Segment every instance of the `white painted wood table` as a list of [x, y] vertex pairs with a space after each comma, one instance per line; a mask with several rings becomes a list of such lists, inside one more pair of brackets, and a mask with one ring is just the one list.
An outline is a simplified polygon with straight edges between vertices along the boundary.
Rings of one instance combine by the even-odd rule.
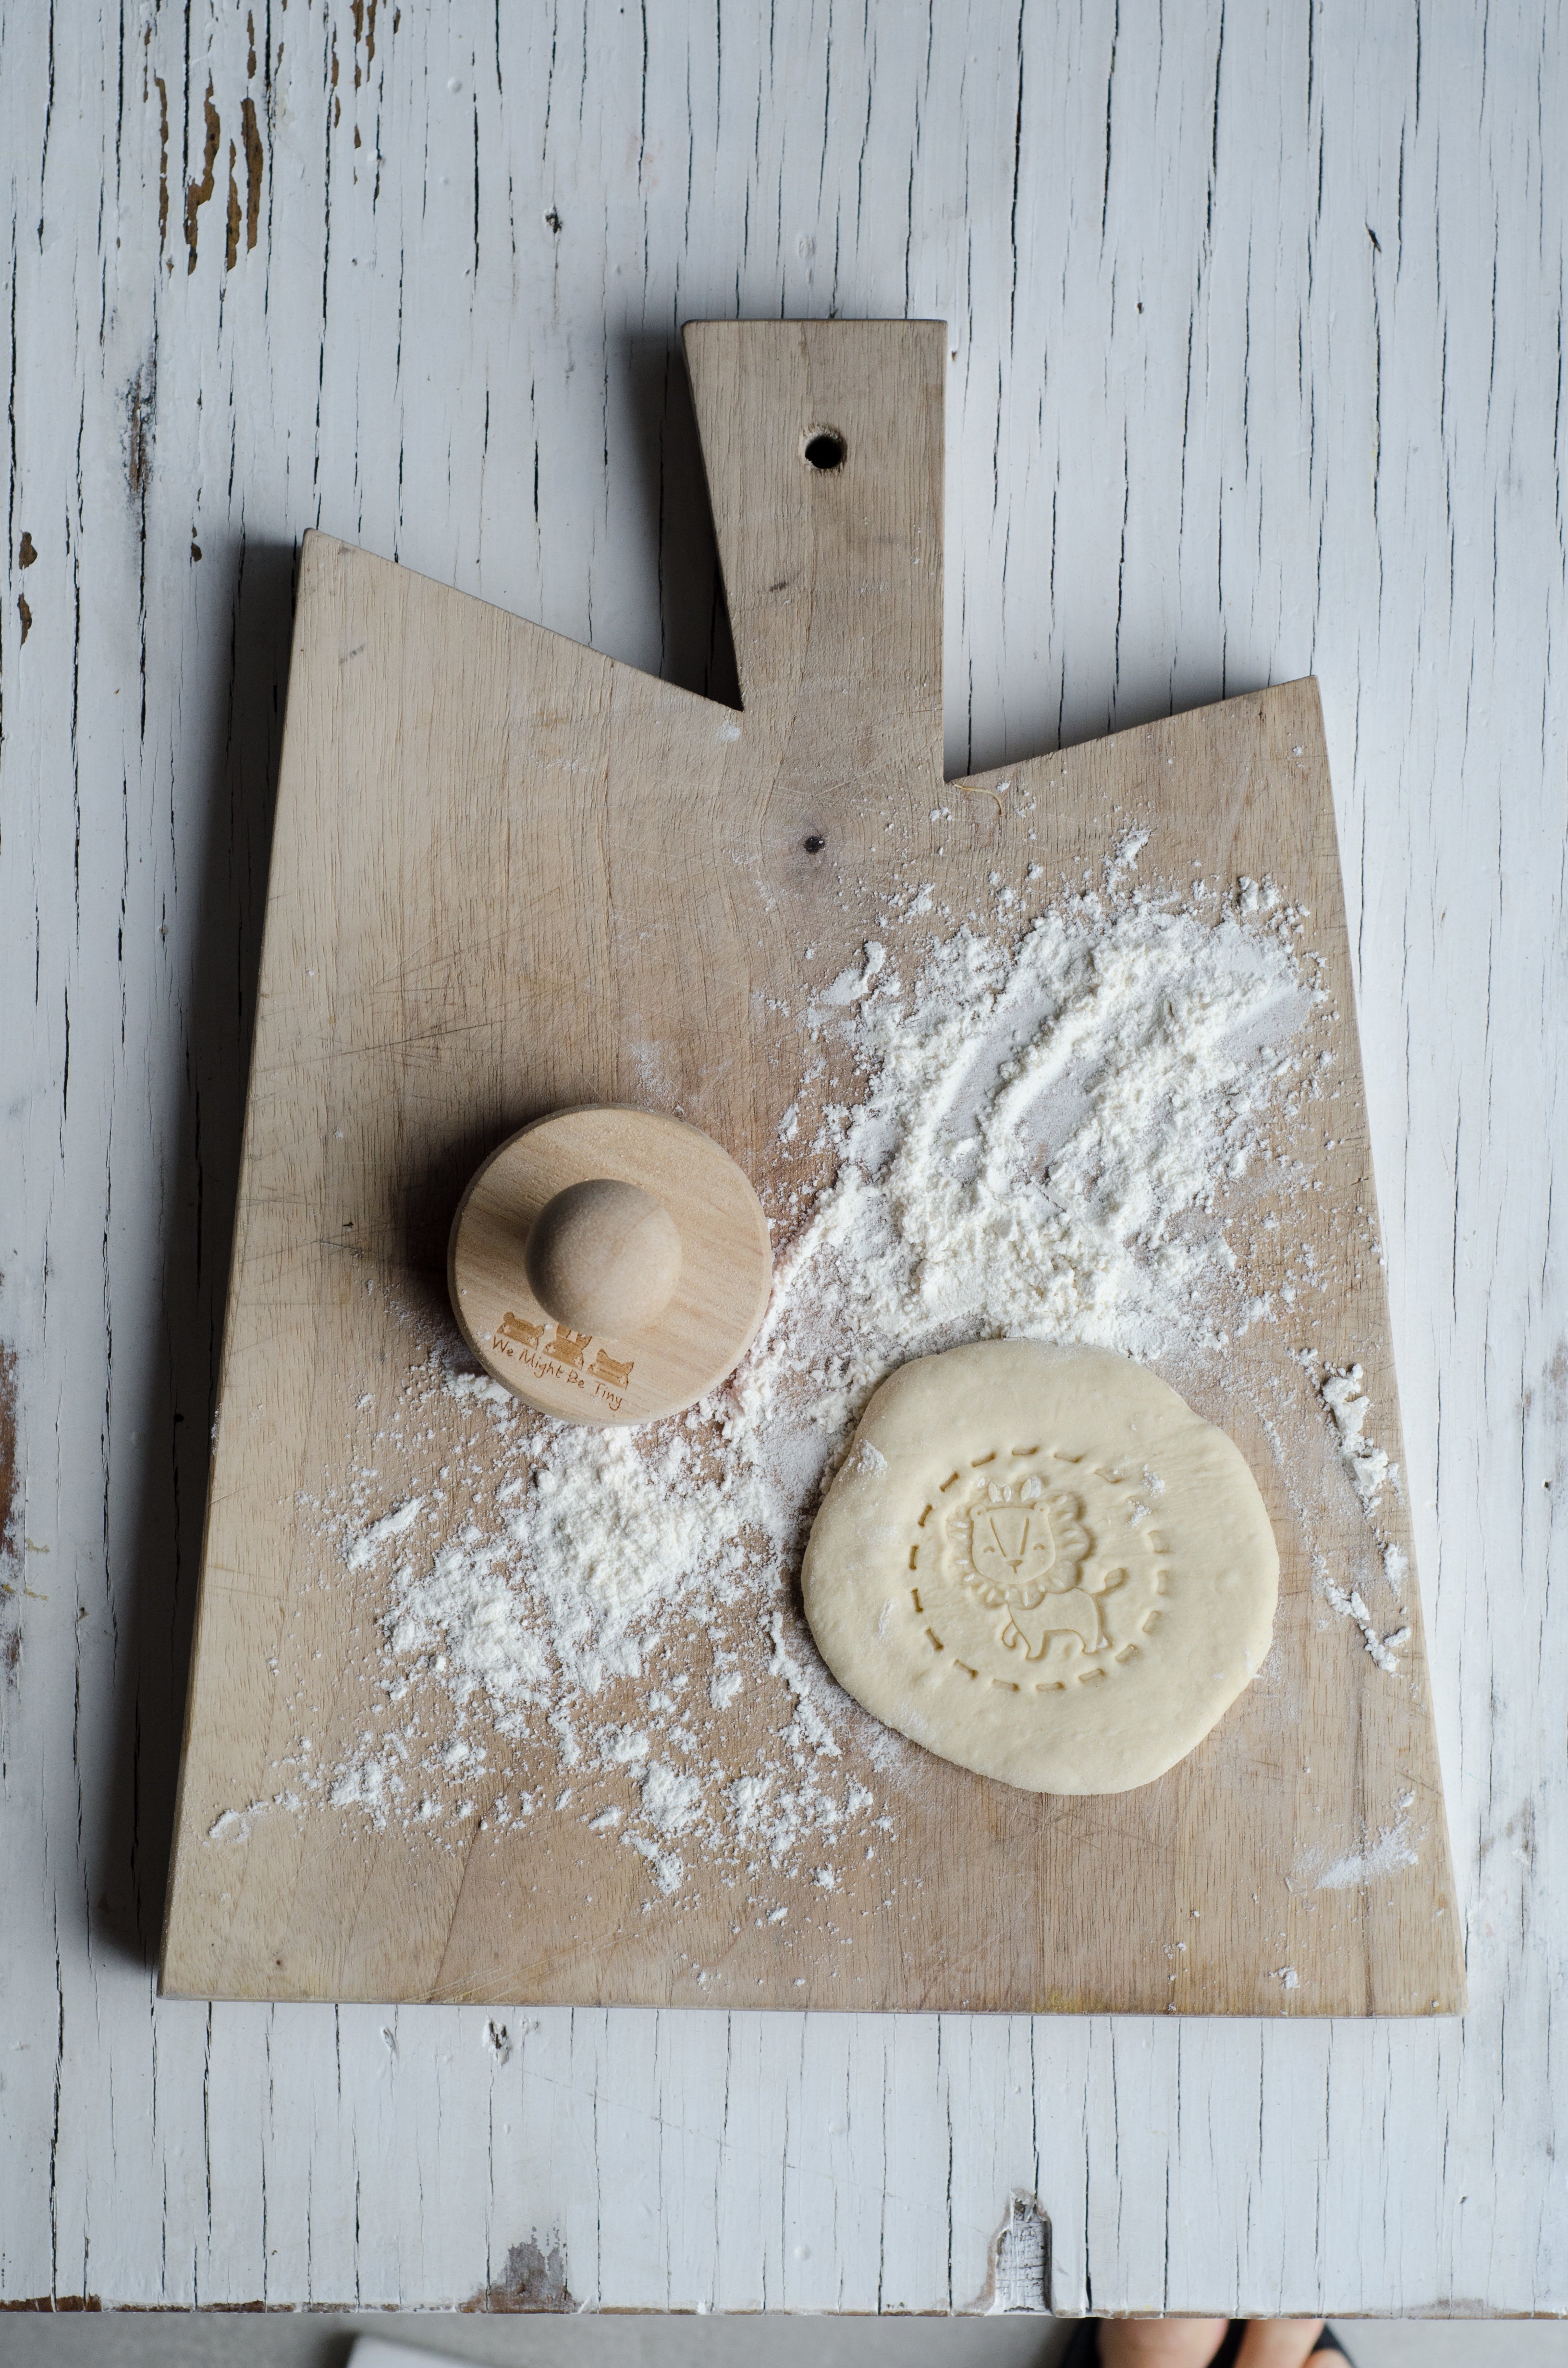
[[[510, 2283], [604, 2306], [947, 2311], [984, 2300], [990, 2240], [1017, 2188], [1051, 2214], [1056, 2306], [1520, 2312], [1567, 2309], [1567, 1579], [1555, 1500], [1568, 1482], [1568, 1280], [1562, 1249], [1564, 945], [1564, 24], [1553, 6], [974, 5], [405, 5], [384, 0], [3, 0], [0, 30], [7, 397], [0, 867], [0, 1333], [17, 1483], [0, 1607], [0, 2295], [145, 2304], [452, 2304]], [[1339, 805], [1417, 1528], [1473, 2006], [1464, 2026], [217, 2007], [156, 2002], [153, 1983], [202, 1506], [297, 536], [314, 524], [699, 689], [713, 666], [713, 571], [674, 330], [687, 316], [836, 313], [949, 321], [948, 727], [956, 771], [1312, 670], [1322, 681]]]

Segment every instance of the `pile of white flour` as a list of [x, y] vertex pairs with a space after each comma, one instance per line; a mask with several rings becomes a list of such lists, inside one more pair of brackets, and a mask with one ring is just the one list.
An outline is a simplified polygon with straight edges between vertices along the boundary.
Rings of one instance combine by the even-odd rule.
[[[336, 1520], [343, 1560], [378, 1589], [387, 1720], [332, 1769], [299, 1756], [305, 1788], [370, 1816], [511, 1825], [545, 1808], [574, 1814], [606, 1846], [638, 1850], [658, 1893], [680, 1891], [684, 1837], [755, 1879], [771, 1870], [835, 1889], [845, 1852], [873, 1857], [889, 1806], [839, 1764], [846, 1721], [860, 1720], [858, 1767], [889, 1770], [904, 1746], [846, 1704], [790, 1622], [788, 1582], [818, 1497], [872, 1387], [901, 1360], [975, 1338], [1020, 1335], [1102, 1345], [1145, 1360], [1222, 1353], [1228, 1338], [1272, 1311], [1249, 1291], [1213, 1202], [1216, 1190], [1272, 1157], [1270, 1121], [1293, 1094], [1316, 1089], [1303, 1035], [1316, 996], [1298, 916], [1246, 882], [1231, 901], [1074, 896], [993, 937], [965, 927], [904, 967], [896, 919], [802, 1014], [801, 1096], [779, 1129], [784, 1164], [834, 1179], [813, 1199], [803, 1185], [775, 1206], [782, 1250], [765, 1329], [736, 1374], [698, 1409], [636, 1432], [579, 1429], [528, 1415], [503, 1388], [439, 1354], [416, 1366], [374, 1437], [375, 1463]], [[415, 1450], [456, 1398], [472, 1442], [422, 1483]], [[829, 1052], [865, 1078], [852, 1106], [822, 1103]]]

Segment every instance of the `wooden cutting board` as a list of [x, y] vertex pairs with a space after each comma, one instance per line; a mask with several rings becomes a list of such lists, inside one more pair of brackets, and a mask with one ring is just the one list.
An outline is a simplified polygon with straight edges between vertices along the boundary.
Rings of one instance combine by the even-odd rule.
[[[931, 324], [700, 324], [685, 334], [743, 689], [739, 715], [318, 533], [304, 543], [162, 1981], [174, 1996], [858, 2008], [1413, 2014], [1461, 2009], [1464, 1979], [1414, 1571], [1397, 1672], [1379, 1668], [1321, 1589], [1366, 1571], [1372, 1544], [1315, 1388], [1324, 1368], [1361, 1364], [1380, 1443], [1402, 1457], [1332, 803], [1315, 685], [1298, 682], [951, 785], [942, 781], [943, 326]], [[858, 955], [894, 867], [957, 911], [994, 909], [994, 875], [1036, 907], [1061, 881], [1096, 878], [1119, 836], [1147, 830], [1139, 876], [1153, 884], [1269, 877], [1311, 916], [1337, 1093], [1298, 1112], [1293, 1144], [1316, 1183], [1281, 1206], [1281, 1238], [1249, 1186], [1258, 1288], [1269, 1285], [1268, 1240], [1312, 1250], [1320, 1284], [1310, 1322], [1254, 1326], [1208, 1377], [1171, 1376], [1237, 1439], [1264, 1487], [1282, 1551], [1281, 1614], [1269, 1668], [1202, 1747], [1153, 1786], [1103, 1800], [1026, 1796], [908, 1749], [885, 1847], [828, 1895], [801, 1881], [783, 1921], [740, 1913], [733, 1874], [692, 1852], [678, 1896], [660, 1898], [634, 1851], [585, 1846], [580, 1802], [517, 1825], [425, 1827], [294, 1799], [303, 1720], [318, 1768], [380, 1715], [385, 1577], [351, 1571], [324, 1511], [366, 1443], [358, 1405], [397, 1394], [412, 1363], [452, 1342], [442, 1269], [451, 1212], [480, 1157], [526, 1121], [562, 1105], [617, 1101], [672, 1110], [713, 1134], [778, 1207], [780, 1121], [801, 1082], [799, 1025], [779, 1008]], [[474, 1453], [475, 1407], [442, 1400], [421, 1439], [432, 1458]], [[804, 443], [824, 429], [843, 439], [841, 466], [811, 466]], [[1388, 1490], [1382, 1536], [1410, 1554], [1403, 1498]], [[789, 1719], [783, 1680], [753, 1688], [758, 1719]], [[850, 1714], [846, 1777], [871, 1723]]]

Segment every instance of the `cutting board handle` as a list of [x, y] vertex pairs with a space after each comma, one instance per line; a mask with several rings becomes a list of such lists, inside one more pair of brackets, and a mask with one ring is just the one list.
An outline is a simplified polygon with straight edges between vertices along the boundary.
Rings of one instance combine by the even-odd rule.
[[941, 322], [697, 323], [683, 331], [746, 715], [789, 744], [790, 765], [842, 777], [846, 768], [887, 768], [889, 716], [903, 721], [897, 762], [942, 779], [942, 539], [946, 327]]

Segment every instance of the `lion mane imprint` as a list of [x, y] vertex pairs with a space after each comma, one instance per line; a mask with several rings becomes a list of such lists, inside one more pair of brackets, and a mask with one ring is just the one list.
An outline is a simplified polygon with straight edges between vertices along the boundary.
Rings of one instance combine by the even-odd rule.
[[983, 1482], [947, 1515], [946, 1539], [953, 1574], [988, 1608], [1006, 1611], [997, 1640], [1007, 1651], [1022, 1652], [1027, 1662], [1037, 1663], [1047, 1656], [1053, 1637], [1076, 1636], [1086, 1656], [1108, 1651], [1100, 1599], [1126, 1584], [1124, 1568], [1096, 1574], [1085, 1572], [1096, 1542], [1084, 1521], [1082, 1499], [1067, 1489], [1048, 1489], [1037, 1476], [1015, 1482]]

